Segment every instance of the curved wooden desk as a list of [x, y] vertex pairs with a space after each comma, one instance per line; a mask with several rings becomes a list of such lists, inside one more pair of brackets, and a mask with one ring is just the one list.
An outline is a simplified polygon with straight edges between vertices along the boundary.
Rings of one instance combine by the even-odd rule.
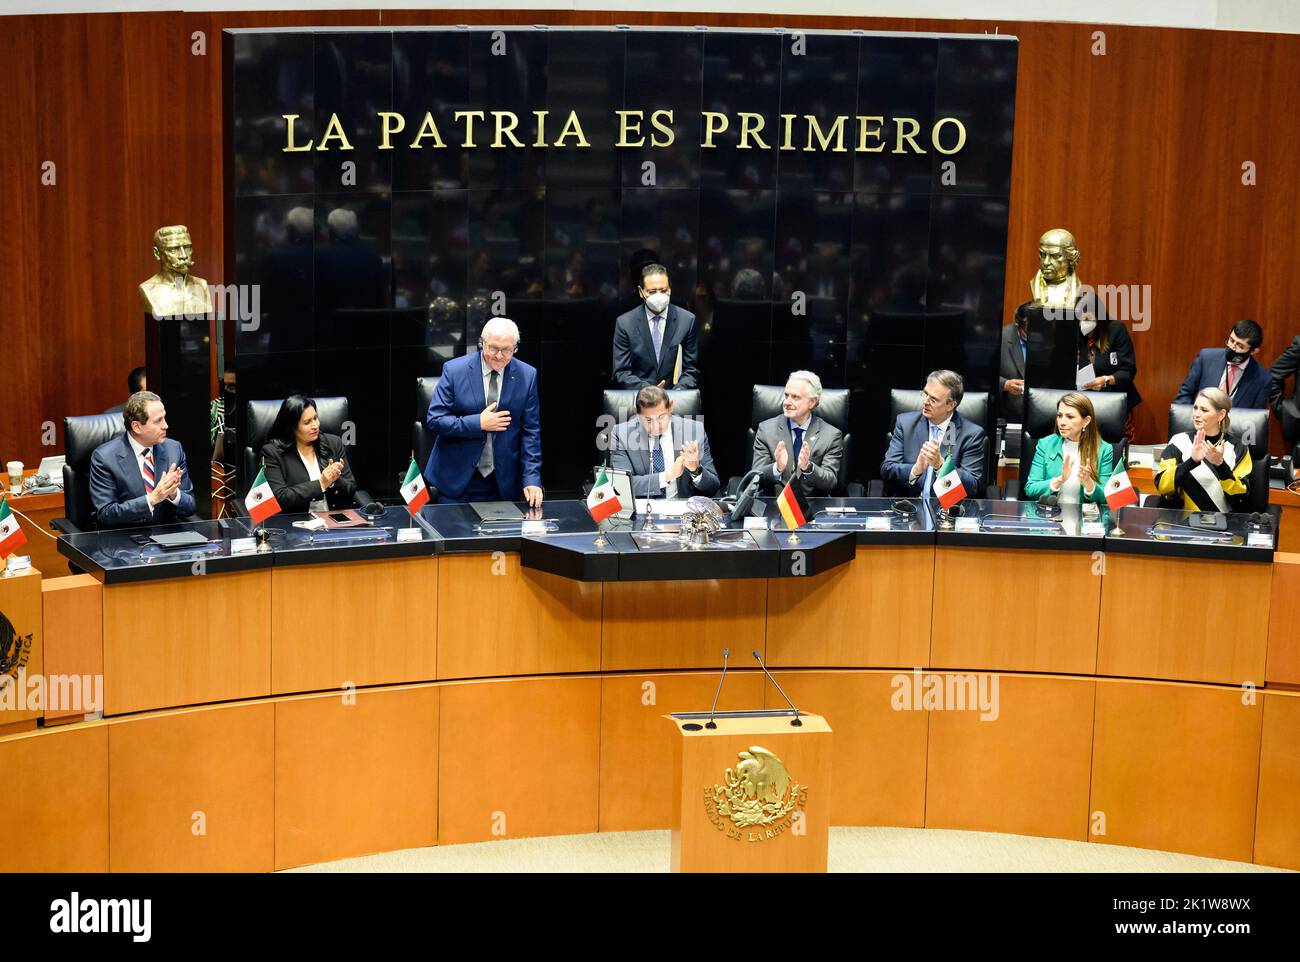
[[[1273, 600], [1184, 614], [1187, 583], [1166, 567], [1200, 562], [1106, 553], [1100, 572], [1091, 553], [939, 545], [857, 545], [852, 562], [807, 578], [584, 583], [525, 568], [516, 552], [461, 553], [285, 566], [107, 586], [90, 578], [46, 580], [41, 590], [45, 659], [66, 666], [94, 654], [97, 611], [109, 717], [0, 737], [0, 757], [24, 831], [0, 853], [0, 870], [267, 870], [391, 849], [498, 838], [668, 827], [671, 753], [664, 713], [708, 706], [723, 644], [741, 656], [758, 647], [799, 707], [825, 715], [835, 730], [831, 823], [961, 828], [1112, 842], [1300, 868], [1300, 694], [1276, 686], [1300, 683], [1300, 557], [1277, 555], [1274, 564], [1222, 561], [1215, 571], [1227, 597]], [[928, 708], [909, 694], [932, 670], [972, 692], [997, 684], [993, 711]], [[720, 702], [727, 709], [784, 704], [758, 671], [732, 669]], [[1064, 628], [1053, 614], [1069, 596], [1074, 619]], [[1159, 631], [1157, 610], [1175, 616]]]

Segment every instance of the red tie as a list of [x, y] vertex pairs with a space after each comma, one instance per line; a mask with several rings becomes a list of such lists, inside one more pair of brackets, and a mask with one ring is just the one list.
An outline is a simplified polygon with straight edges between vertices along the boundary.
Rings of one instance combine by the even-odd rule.
[[154, 466], [153, 462], [151, 449], [146, 449], [144, 459], [142, 473], [146, 494], [151, 493], [155, 486]]
[[1225, 380], [1226, 386], [1226, 393], [1231, 397], [1232, 389], [1232, 382], [1233, 364], [1228, 364], [1226, 368]]

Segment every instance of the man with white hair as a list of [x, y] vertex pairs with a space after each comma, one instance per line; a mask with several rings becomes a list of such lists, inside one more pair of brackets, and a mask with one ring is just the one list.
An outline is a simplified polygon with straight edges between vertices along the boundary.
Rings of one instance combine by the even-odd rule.
[[478, 351], [445, 363], [426, 417], [426, 427], [437, 436], [424, 472], [428, 484], [436, 490], [438, 503], [460, 503], [477, 501], [524, 500], [534, 509], [542, 504], [540, 418], [536, 368], [515, 358], [519, 340], [518, 326], [509, 318], [493, 317], [482, 327]]
[[764, 490], [773, 491], [787, 483], [798, 471], [806, 491], [828, 494], [837, 486], [839, 470], [844, 454], [842, 433], [815, 413], [823, 390], [818, 374], [805, 370], [798, 370], [789, 375], [783, 393], [782, 414], [760, 423], [755, 436], [752, 470], [763, 472]]

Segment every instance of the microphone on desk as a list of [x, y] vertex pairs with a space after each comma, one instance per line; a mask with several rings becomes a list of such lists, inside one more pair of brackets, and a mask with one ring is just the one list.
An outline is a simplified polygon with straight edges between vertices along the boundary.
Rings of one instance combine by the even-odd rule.
[[752, 654], [766, 675], [789, 705], [794, 714], [791, 725], [797, 727], [802, 727], [802, 722], [799, 717], [799, 710], [789, 698], [774, 677], [766, 667], [758, 651], [753, 649]]
[[1046, 493], [1039, 497], [1036, 509], [1039, 514], [1048, 517], [1052, 517], [1060, 513], [1059, 506], [1059, 498], [1056, 494]]
[[723, 652], [724, 660], [724, 664], [710, 712], [709, 720], [704, 727], [710, 729], [716, 729], [716, 723], [714, 719], [717, 704], [728, 667], [728, 663], [730, 651], [729, 647], [724, 647]]

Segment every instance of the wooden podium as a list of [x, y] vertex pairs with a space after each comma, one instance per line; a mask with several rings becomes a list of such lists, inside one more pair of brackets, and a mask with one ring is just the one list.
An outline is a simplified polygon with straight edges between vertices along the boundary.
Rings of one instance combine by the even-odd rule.
[[671, 863], [674, 872], [826, 872], [827, 866], [831, 765], [831, 728], [820, 715], [800, 713], [800, 726], [793, 726], [790, 712], [718, 712], [714, 728], [706, 727], [708, 713], [691, 713], [697, 717], [667, 716], [676, 728]]

